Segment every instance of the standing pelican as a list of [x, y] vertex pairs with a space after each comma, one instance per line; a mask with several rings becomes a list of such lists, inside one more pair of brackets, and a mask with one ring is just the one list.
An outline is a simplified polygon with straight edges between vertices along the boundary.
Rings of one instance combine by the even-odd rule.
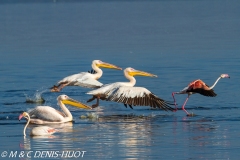
[[94, 71], [90, 72], [83, 72], [76, 74], [71, 75], [64, 78], [58, 82], [58, 86], [55, 86], [51, 87], [51, 92], [59, 92], [66, 86], [79, 86], [89, 88], [98, 88], [104, 85], [97, 80], [102, 76], [103, 72], [100, 68], [106, 68], [113, 69], [122, 70], [121, 68], [112, 64], [100, 61], [101, 60], [93, 60], [92, 65], [92, 67]]
[[154, 108], [158, 107], [164, 110], [169, 110], [173, 111], [174, 109], [169, 106], [168, 107], [169, 103], [158, 97], [145, 88], [143, 87], [133, 87], [136, 83], [136, 78], [135, 80], [134, 76], [141, 76], [158, 77], [155, 75], [142, 71], [136, 70], [132, 68], [129, 67], [124, 70], [124, 73], [125, 77], [131, 82], [119, 82], [103, 85], [101, 88], [87, 92], [87, 94], [93, 95], [93, 97], [87, 101], [89, 102], [97, 98], [97, 103], [92, 106], [93, 108], [98, 106], [99, 104], [99, 99], [103, 100], [112, 101], [123, 103], [127, 107], [127, 103], [132, 109], [132, 105], [137, 106], [150, 106]]
[[213, 89], [217, 83], [221, 78], [229, 78], [231, 77], [227, 74], [221, 74], [212, 86], [210, 87], [203, 82], [203, 81], [199, 79], [192, 82], [189, 85], [179, 92], [173, 92], [172, 94], [174, 101], [176, 109], [177, 110], [176, 100], [175, 99], [174, 94], [188, 94], [188, 95], [182, 107], [182, 109], [188, 114], [186, 115], [190, 115], [184, 108], [190, 96], [191, 95], [197, 93], [202, 94], [200, 95], [211, 97], [215, 97], [217, 95], [214, 91]]
[[79, 108], [88, 109], [92, 109], [92, 108], [84, 104], [70, 98], [66, 95], [61, 95], [57, 97], [58, 103], [63, 111], [64, 112], [61, 112], [49, 106], [38, 106], [35, 108], [29, 111], [29, 114], [31, 117], [30, 123], [42, 124], [51, 123], [63, 123], [72, 121], [73, 119], [71, 112], [69, 111], [65, 105], [66, 104], [74, 106]]
[[[50, 135], [58, 131], [58, 130], [55, 129], [47, 126], [41, 126], [39, 127], [35, 127], [31, 130], [30, 135], [33, 136], [43, 136]], [[24, 128], [23, 133], [25, 137], [26, 135], [26, 129], [31, 120], [29, 114], [27, 112], [23, 112], [23, 113], [19, 115], [19, 122], [22, 118], [23, 117], [27, 119], [27, 122]]]

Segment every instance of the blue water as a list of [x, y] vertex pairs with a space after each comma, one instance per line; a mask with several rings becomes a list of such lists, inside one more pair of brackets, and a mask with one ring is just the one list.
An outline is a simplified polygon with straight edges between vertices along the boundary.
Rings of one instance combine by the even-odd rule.
[[[240, 2], [223, 0], [201, 1], [130, 1], [57, 1], [59, 0], [37, 2], [29, 1], [9, 1], [5, 0], [0, 2], [0, 82], [1, 101], [0, 120], [1, 131], [0, 138], [1, 144], [0, 151], [0, 160], [7, 151], [7, 158], [20, 159], [45, 159], [45, 155], [39, 156], [44, 151], [60, 153], [47, 159], [93, 159], [216, 159], [238, 159], [239, 155], [240, 132], [238, 128], [240, 118], [239, 113], [239, 99], [240, 38]], [[63, 94], [85, 103], [90, 97], [85, 94], [89, 89], [77, 87], [65, 87], [61, 93], [52, 93], [47, 90], [59, 80], [66, 76], [91, 69], [91, 61], [97, 59], [115, 64], [123, 68], [131, 67], [158, 75], [158, 78], [136, 77], [138, 86], [143, 86], [165, 100], [172, 100], [171, 93], [182, 89], [192, 81], [196, 79], [202, 79], [207, 85], [212, 85], [221, 73], [227, 73], [232, 77], [228, 79], [221, 79], [214, 89], [218, 96], [213, 98], [207, 97], [196, 94], [191, 96], [186, 106], [189, 112], [197, 115], [193, 117], [189, 117], [181, 110], [181, 106], [186, 99], [186, 95], [176, 95], [179, 110], [175, 112], [167, 112], [160, 110], [152, 110], [148, 107], [136, 107], [132, 110], [118, 103], [101, 101], [100, 107], [90, 112], [72, 107], [68, 107], [74, 117], [74, 123], [52, 126], [60, 129], [60, 132], [48, 137], [23, 137], [22, 131], [26, 121], [18, 121], [18, 114], [40, 104], [25, 103], [27, 97], [35, 98], [38, 93], [47, 101], [43, 104], [59, 109], [56, 99], [58, 95]], [[104, 74], [100, 81], [106, 83], [125, 81], [122, 71], [103, 69]], [[98, 119], [80, 118], [89, 114], [99, 115]], [[65, 154], [74, 150], [75, 157]], [[35, 125], [30, 125], [27, 130], [28, 134]], [[9, 155], [12, 153], [17, 151], [17, 155]], [[25, 153], [20, 156], [21, 150]]]

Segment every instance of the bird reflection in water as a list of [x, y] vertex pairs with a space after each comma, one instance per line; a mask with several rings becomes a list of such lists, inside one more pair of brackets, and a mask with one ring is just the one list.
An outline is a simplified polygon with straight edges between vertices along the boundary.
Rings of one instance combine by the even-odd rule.
[[[25, 137], [24, 135], [24, 141], [19, 144], [20, 149], [23, 150], [31, 150], [36, 147], [32, 147], [33, 143], [32, 145], [33, 142], [41, 143], [41, 147], [40, 145], [39, 148], [44, 147], [42, 148], [46, 148], [47, 145], [49, 145], [49, 142], [55, 142], [55, 138], [56, 139], [62, 138], [58, 135], [48, 135], [46, 136], [37, 136]], [[49, 127], [52, 127], [57, 129], [62, 133], [73, 132], [73, 123], [71, 122], [66, 122], [68, 123], [54, 124], [48, 124]], [[36, 126], [35, 124], [31, 124], [30, 123], [29, 128], [32, 128]]]

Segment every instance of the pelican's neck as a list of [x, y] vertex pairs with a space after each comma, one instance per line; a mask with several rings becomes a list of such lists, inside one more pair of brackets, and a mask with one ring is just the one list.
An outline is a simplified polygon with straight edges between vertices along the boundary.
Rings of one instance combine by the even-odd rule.
[[66, 117], [63, 117], [69, 121], [70, 120], [71, 122], [72, 118], [72, 115], [70, 111], [69, 111], [65, 105], [66, 104], [63, 104], [61, 100], [58, 100], [58, 102], [60, 106], [64, 113], [65, 113]]
[[24, 128], [23, 133], [25, 137], [26, 135], [26, 129], [30, 122], [30, 117], [27, 113], [27, 122]]
[[208, 88], [213, 89], [218, 82], [221, 78], [220, 76], [211, 87]]
[[126, 73], [124, 74], [125, 76], [130, 82], [126, 82], [131, 86], [134, 86], [136, 83], [136, 79], [132, 76], [130, 76], [130, 75]]
[[94, 64], [92, 64], [92, 67], [96, 72], [94, 75], [96, 79], [96, 80], [100, 78], [102, 76], [103, 72], [101, 69]]

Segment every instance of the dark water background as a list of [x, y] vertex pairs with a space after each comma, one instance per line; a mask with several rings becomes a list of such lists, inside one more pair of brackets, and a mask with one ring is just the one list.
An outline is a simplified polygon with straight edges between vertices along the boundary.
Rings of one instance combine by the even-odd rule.
[[[1, 130], [0, 139], [1, 143], [0, 152], [23, 151], [87, 151], [83, 159], [188, 159], [238, 159], [240, 155], [239, 103], [240, 33], [240, 2], [224, 0], [196, 1], [173, 0], [169, 1], [101, 1], [46, 1], [0, 1], [0, 8], [0, 101], [0, 124]], [[183, 89], [190, 81], [201, 78], [207, 85], [212, 85], [221, 73], [228, 73], [232, 79], [221, 79], [214, 90], [219, 95], [214, 98], [205, 97], [197, 94], [190, 97], [186, 107], [189, 112], [196, 113], [196, 117], [187, 117], [184, 112], [180, 110], [175, 113], [153, 110], [148, 107], [136, 107], [132, 110], [114, 102], [102, 102], [98, 109], [91, 112], [69, 107], [74, 117], [74, 123], [55, 126], [61, 128], [61, 132], [50, 137], [40, 138], [23, 137], [22, 132], [25, 121], [18, 121], [18, 114], [38, 105], [25, 103], [26, 96], [35, 98], [38, 93], [46, 100], [45, 105], [49, 105], [59, 109], [56, 101], [57, 95], [64, 94], [85, 103], [89, 96], [85, 94], [89, 89], [74, 87], [68, 87], [63, 89], [62, 93], [50, 93], [47, 89], [65, 76], [91, 69], [91, 61], [97, 59], [115, 64], [123, 68], [131, 67], [157, 74], [159, 78], [137, 77], [137, 86], [143, 86], [165, 100], [172, 100], [171, 93]], [[103, 83], [109, 83], [119, 81], [126, 81], [121, 71], [116, 71], [104, 69], [104, 76], [99, 80]], [[92, 113], [99, 115], [99, 119], [83, 119], [79, 117]], [[187, 95], [177, 95], [176, 98], [180, 108]], [[68, 159], [66, 156], [49, 159]], [[32, 159], [25, 156], [16, 159]]]

